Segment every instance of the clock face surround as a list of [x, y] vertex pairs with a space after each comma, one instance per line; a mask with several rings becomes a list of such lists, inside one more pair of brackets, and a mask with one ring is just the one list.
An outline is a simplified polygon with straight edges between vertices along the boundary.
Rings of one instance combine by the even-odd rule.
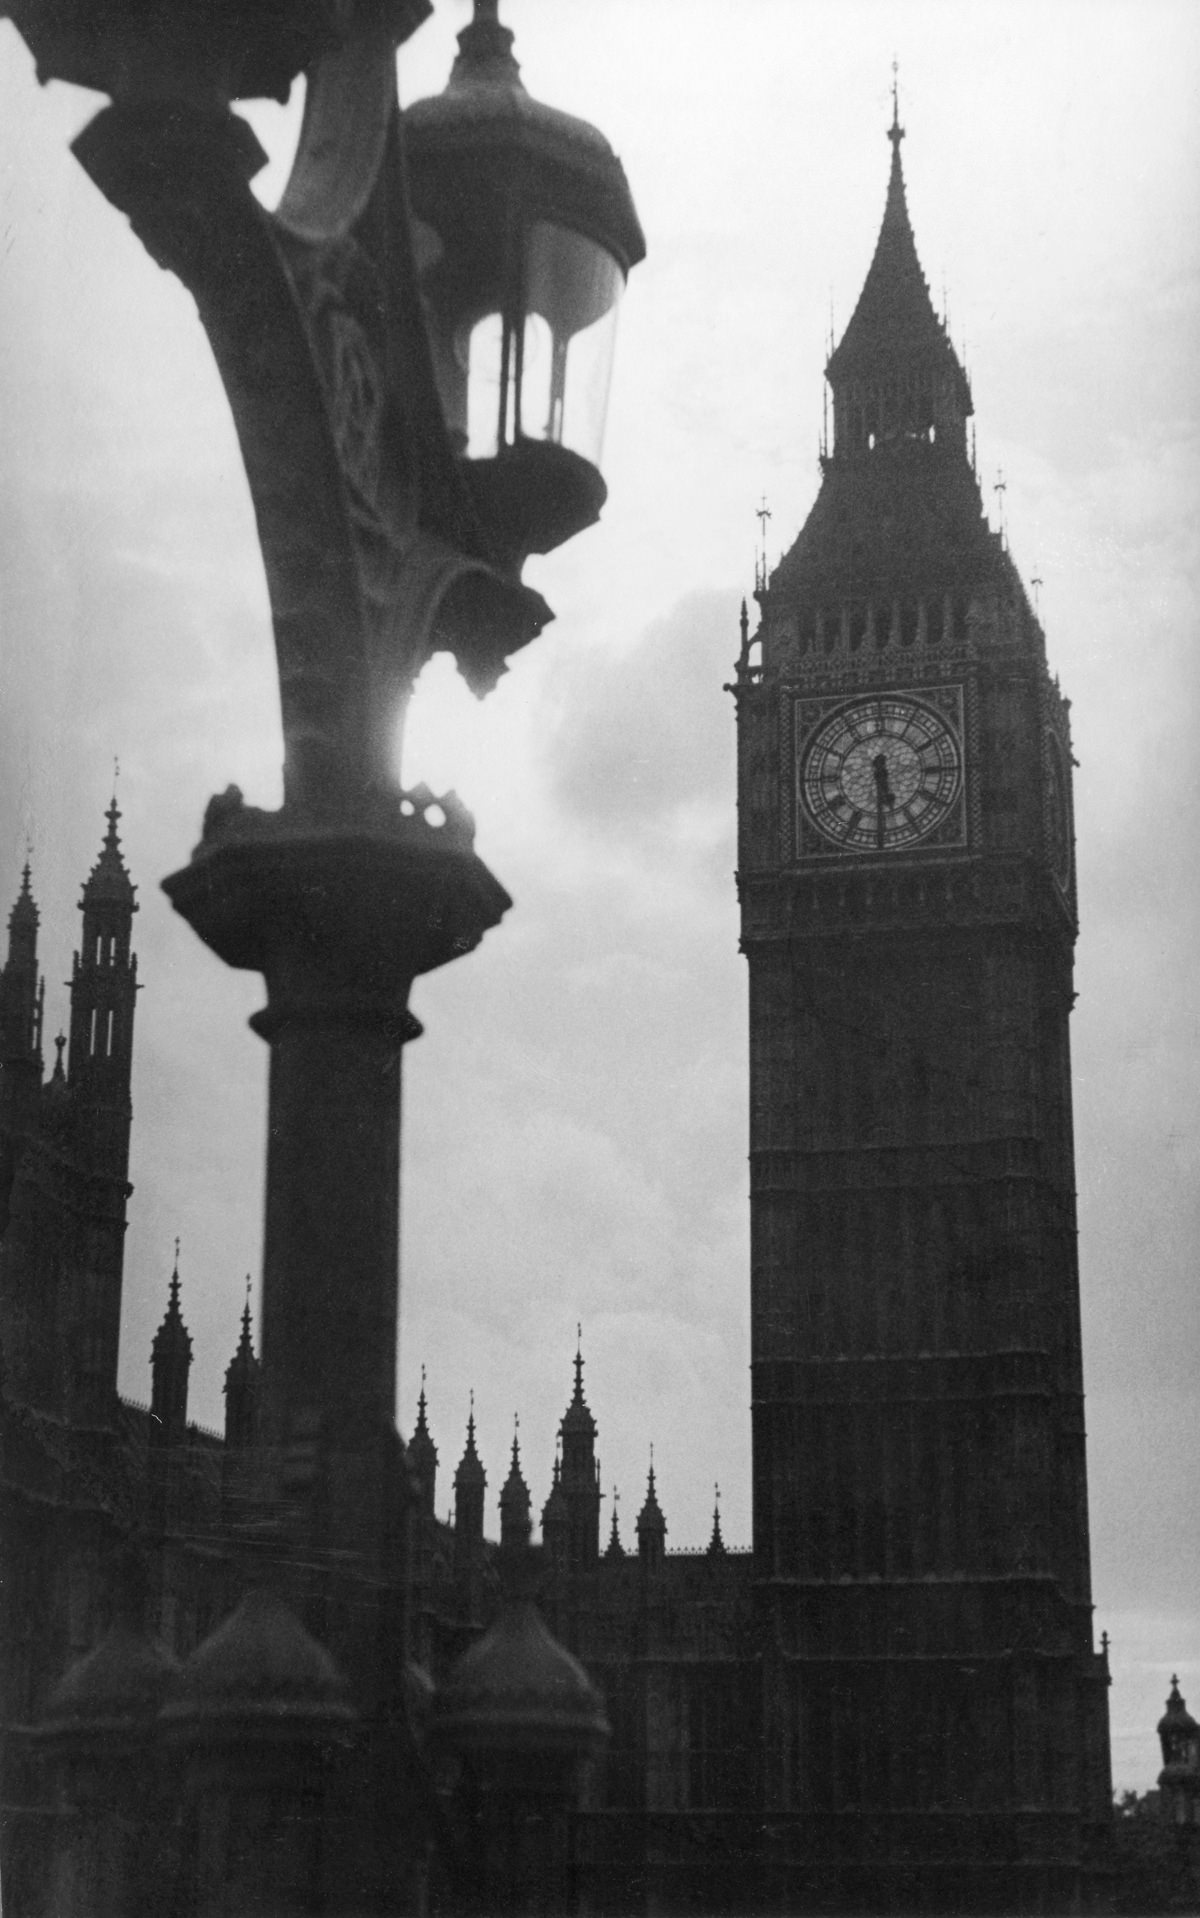
[[[869, 854], [904, 850], [946, 832], [961, 816], [962, 771], [961, 730], [942, 709], [947, 700], [896, 692], [844, 700], [804, 730], [798, 708], [799, 790], [803, 823], [815, 827], [825, 847]], [[944, 696], [948, 692], [957, 708], [959, 689], [935, 689]]]

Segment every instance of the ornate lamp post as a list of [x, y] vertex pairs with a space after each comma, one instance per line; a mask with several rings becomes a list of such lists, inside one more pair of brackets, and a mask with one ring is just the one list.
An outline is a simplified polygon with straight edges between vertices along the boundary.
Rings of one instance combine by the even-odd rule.
[[[605, 491], [596, 467], [615, 297], [645, 247], [620, 166], [599, 134], [528, 99], [493, 1], [479, 0], [446, 94], [413, 110], [413, 221], [394, 53], [429, 10], [424, 0], [202, 0], [146, 11], [140, 0], [7, 0], [44, 78], [59, 77], [105, 91], [111, 99], [75, 142], [76, 156], [153, 256], [193, 293], [229, 397], [252, 493], [271, 602], [284, 731], [284, 806], [274, 815], [245, 806], [235, 788], [210, 803], [192, 862], [163, 883], [175, 907], [222, 960], [264, 973], [268, 1005], [252, 1022], [271, 1047], [262, 1337], [270, 1525], [297, 1567], [291, 1595], [344, 1669], [365, 1735], [402, 1717], [401, 1460], [394, 1424], [401, 1046], [420, 1030], [407, 1005], [412, 979], [471, 950], [511, 902], [474, 854], [472, 821], [454, 797], [402, 791], [395, 772], [399, 725], [414, 678], [433, 649], [451, 650], [472, 687], [484, 692], [552, 614], [518, 576], [527, 552], [549, 550], [597, 516]], [[283, 97], [297, 72], [307, 71], [306, 110], [294, 170], [276, 214], [262, 210], [248, 184], [265, 157], [231, 102], [257, 93]]]

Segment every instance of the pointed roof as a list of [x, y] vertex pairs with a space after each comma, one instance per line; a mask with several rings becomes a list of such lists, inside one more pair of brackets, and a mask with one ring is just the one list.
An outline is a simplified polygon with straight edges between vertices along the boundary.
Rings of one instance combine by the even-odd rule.
[[516, 1420], [511, 1452], [510, 1470], [499, 1495], [499, 1501], [502, 1512], [507, 1508], [521, 1502], [528, 1509], [530, 1498], [529, 1491], [521, 1469], [519, 1450], [519, 1420]]
[[542, 1527], [544, 1533], [568, 1522], [569, 1518], [565, 1494], [562, 1489], [560, 1460], [556, 1457], [554, 1464], [551, 1489], [542, 1511]]
[[874, 253], [859, 299], [840, 342], [831, 354], [825, 371], [832, 384], [854, 375], [864, 376], [913, 359], [944, 362], [958, 378], [965, 413], [972, 411], [967, 381], [942, 322], [937, 316], [919, 260], [908, 210], [900, 149], [905, 129], [899, 124], [897, 96], [893, 90], [893, 120], [888, 132], [892, 155], [884, 213]]
[[166, 1312], [152, 1342], [152, 1361], [156, 1363], [170, 1356], [178, 1356], [191, 1363], [192, 1341], [182, 1318], [180, 1306], [179, 1243], [176, 1238], [175, 1249], [175, 1261], [169, 1285], [169, 1298]]
[[455, 1484], [456, 1488], [472, 1484], [486, 1485], [486, 1475], [476, 1447], [475, 1426], [472, 1391], [464, 1453], [455, 1473]]
[[1185, 1701], [1179, 1689], [1178, 1676], [1173, 1674], [1171, 1680], [1171, 1689], [1166, 1706], [1166, 1710], [1156, 1729], [1159, 1735], [1172, 1732], [1195, 1732], [1200, 1729], [1187, 1709]]
[[20, 942], [23, 934], [26, 945], [36, 937], [40, 915], [31, 891], [31, 865], [27, 855], [22, 871], [21, 886], [9, 916], [10, 946]]
[[636, 1522], [636, 1529], [639, 1536], [653, 1532], [665, 1535], [667, 1529], [665, 1519], [657, 1499], [655, 1472], [652, 1457], [648, 1475], [647, 1491], [645, 1500]]
[[238, 1345], [226, 1371], [226, 1390], [231, 1381], [243, 1375], [257, 1372], [259, 1362], [254, 1352], [252, 1340], [252, 1323], [250, 1299], [251, 1285], [250, 1274], [246, 1276], [246, 1295], [241, 1321], [241, 1331]]
[[612, 1502], [610, 1535], [604, 1556], [607, 1562], [624, 1559], [626, 1555], [620, 1538], [618, 1520], [619, 1491], [614, 1483]]
[[726, 1549], [721, 1531], [720, 1510], [720, 1487], [716, 1485], [712, 1532], [707, 1549], [709, 1558], [725, 1555]]
[[436, 1468], [438, 1451], [430, 1433], [427, 1420], [426, 1375], [425, 1365], [421, 1367], [421, 1387], [418, 1400], [418, 1417], [408, 1448], [410, 1461], [422, 1475], [430, 1464]]
[[574, 1361], [575, 1378], [573, 1396], [561, 1423], [562, 1434], [581, 1433], [594, 1438], [597, 1430], [596, 1423], [583, 1395], [583, 1361], [581, 1349], [581, 1325], [577, 1329], [577, 1350]]
[[136, 911], [134, 896], [136, 890], [131, 881], [121, 852], [117, 824], [121, 816], [114, 794], [106, 815], [108, 826], [100, 854], [84, 886], [81, 907], [108, 902], [118, 903]]

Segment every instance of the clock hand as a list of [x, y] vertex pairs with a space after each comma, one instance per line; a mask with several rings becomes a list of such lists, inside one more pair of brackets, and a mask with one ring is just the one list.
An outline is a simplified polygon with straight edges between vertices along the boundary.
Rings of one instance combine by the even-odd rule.
[[894, 807], [895, 799], [889, 785], [887, 756], [883, 753], [879, 753], [872, 759], [872, 767], [876, 788], [876, 829], [877, 847], [882, 849], [885, 837], [885, 810]]

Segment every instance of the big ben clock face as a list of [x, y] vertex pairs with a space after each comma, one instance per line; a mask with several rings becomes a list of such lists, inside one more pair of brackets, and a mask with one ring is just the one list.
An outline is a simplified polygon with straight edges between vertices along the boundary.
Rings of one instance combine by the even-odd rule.
[[803, 712], [797, 710], [801, 823], [815, 827], [827, 850], [838, 848], [864, 853], [903, 850], [933, 838], [942, 844], [961, 840], [962, 761], [957, 688], [947, 688], [924, 700], [900, 693], [846, 701], [805, 729]]

